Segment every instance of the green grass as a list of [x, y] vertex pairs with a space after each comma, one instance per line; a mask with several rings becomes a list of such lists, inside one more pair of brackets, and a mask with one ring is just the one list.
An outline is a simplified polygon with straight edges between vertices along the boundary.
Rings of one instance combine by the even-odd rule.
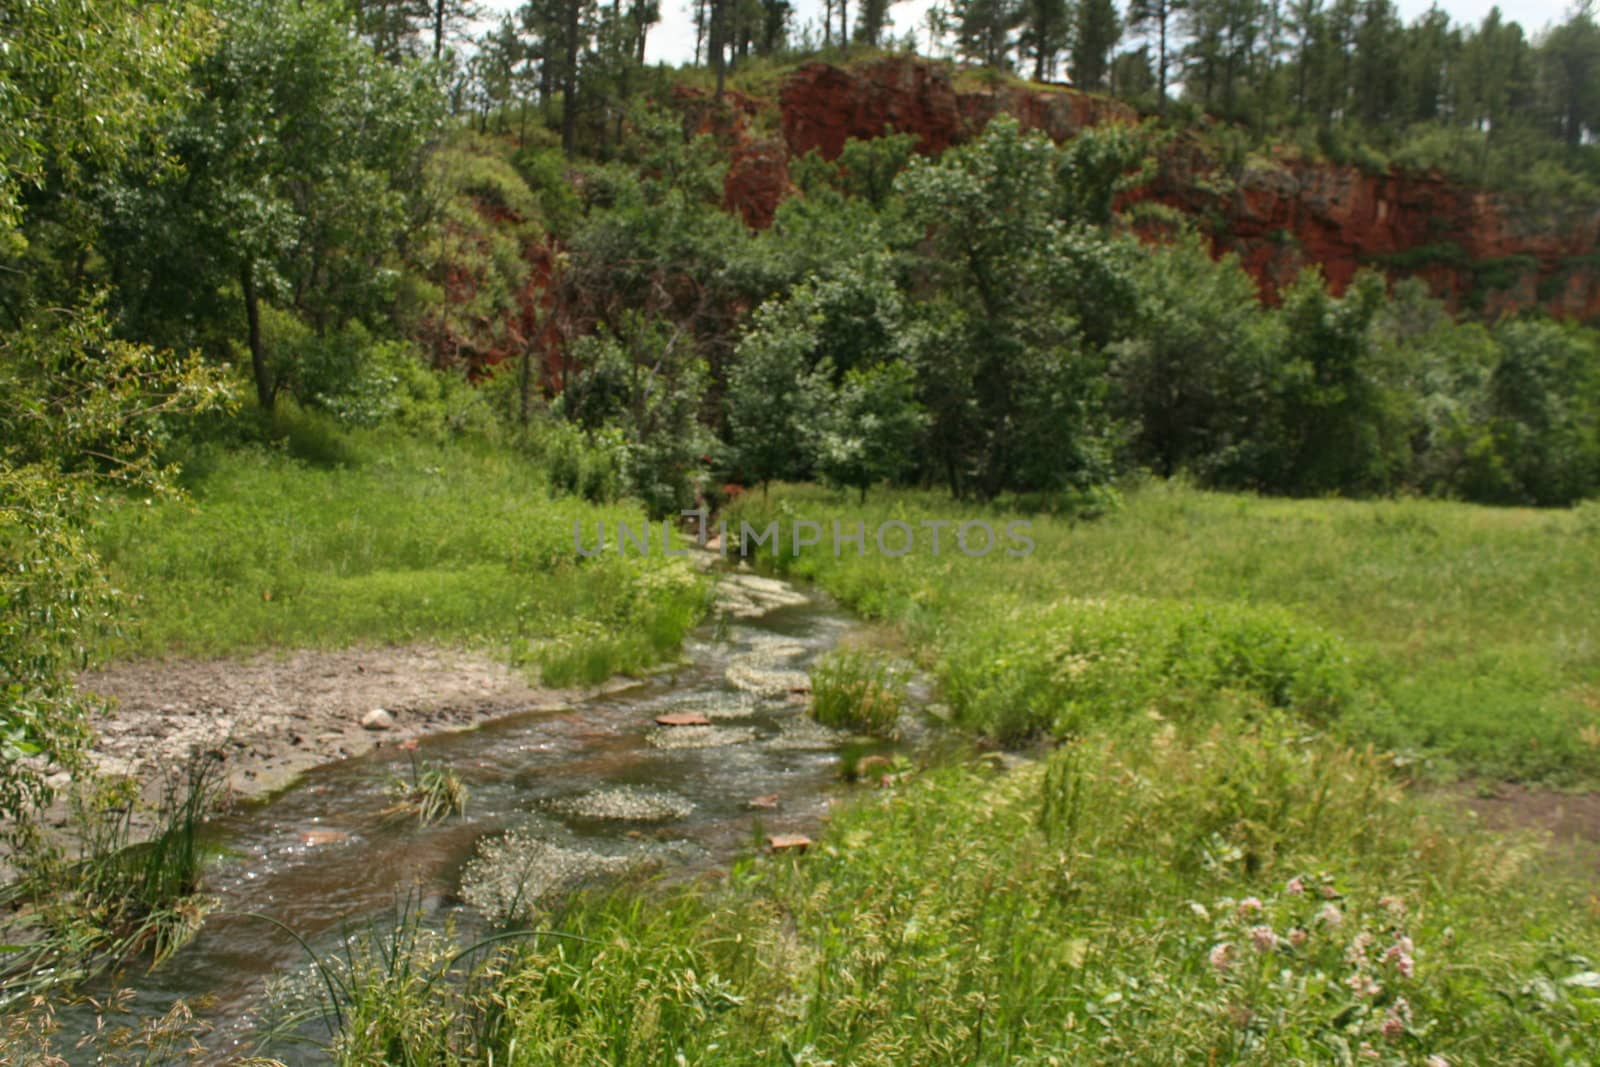
[[823, 658], [811, 672], [812, 689], [811, 714], [822, 725], [885, 738], [897, 736], [899, 715], [905, 702], [906, 680], [881, 658], [859, 650], [834, 651]]
[[[1008, 769], [985, 757], [891, 777], [842, 807], [811, 851], [745, 860], [722, 881], [658, 888], [641, 883], [578, 898], [548, 922], [563, 935], [523, 943], [435, 998], [424, 1024], [379, 1001], [349, 1034], [382, 1033], [438, 1063], [884, 1065], [1130, 1063], [1573, 1064], [1600, 1056], [1600, 917], [1590, 888], [1551, 872], [1540, 841], [1480, 832], [1458, 808], [1409, 795], [1393, 755], [1371, 743], [1388, 731], [1440, 759], [1484, 772], [1512, 766], [1582, 781], [1593, 776], [1586, 740], [1536, 747], [1569, 726], [1563, 701], [1592, 666], [1593, 515], [1497, 511], [1422, 503], [1271, 502], [1154, 485], [1097, 522], [1036, 519], [1032, 557], [983, 562], [956, 555], [835, 559], [830, 548], [783, 564], [897, 627], [938, 676], [958, 721], [981, 733], [1053, 739], [1055, 749]], [[743, 510], [823, 521], [860, 514], [843, 497], [797, 488]], [[935, 497], [894, 493], [868, 507], [866, 520], [1015, 516], [957, 508]], [[1448, 744], [1425, 745], [1427, 724], [1453, 710], [1466, 726]], [[1541, 755], [1505, 763], [1483, 755], [1521, 742]], [[375, 1062], [353, 1037], [339, 1047], [341, 1063]], [[1498, 701], [1518, 692], [1538, 714], [1517, 717]]]
[[493, 963], [494, 980], [437, 987], [427, 1020], [408, 1024], [405, 998], [375, 1003], [346, 1032], [341, 1063], [373, 1063], [363, 1035], [386, 1033], [389, 1049], [427, 1048], [427, 1063], [889, 1065], [1124, 1063], [1357, 1063], [1412, 1064], [1549, 1064], [1587, 1062], [1600, 1052], [1600, 993], [1590, 987], [1600, 915], [1539, 875], [1536, 848], [1479, 834], [1404, 797], [1384, 760], [1306, 735], [1301, 723], [1243, 700], [1205, 724], [1168, 724], [1153, 735], [1104, 731], [1004, 774], [985, 761], [943, 767], [846, 809], [809, 853], [743, 862], [721, 886], [629, 887], [579, 899], [548, 922], [564, 936], [526, 942]]
[[[1354, 743], [1369, 743], [1424, 764], [1433, 777], [1474, 774], [1575, 785], [1600, 781], [1600, 540], [1589, 512], [1500, 509], [1430, 501], [1286, 501], [1201, 492], [1157, 483], [1129, 493], [1123, 506], [1092, 522], [1033, 516], [1031, 556], [969, 558], [952, 548], [948, 529], [936, 558], [925, 530], [916, 551], [897, 559], [822, 549], [767, 565], [821, 583], [863, 614], [903, 626], [942, 679], [967, 725], [1009, 739], [1036, 733], [1065, 736], [1100, 716], [1195, 703], [1238, 687], [1321, 721]], [[747, 497], [741, 514], [757, 525], [788, 515], [820, 521], [865, 522], [987, 519], [996, 525], [1025, 516], [965, 507], [932, 494], [880, 493], [862, 509], [845, 497], [810, 487], [775, 493], [769, 506]]]
[[470, 443], [436, 446], [378, 433], [341, 435], [316, 464], [268, 447], [202, 452], [187, 478], [191, 496], [175, 502], [110, 501], [100, 518], [97, 543], [113, 580], [128, 597], [127, 623], [105, 651], [113, 656], [219, 656], [282, 648], [331, 647], [430, 640], [484, 644], [540, 666], [550, 684], [590, 683], [670, 657], [703, 610], [705, 583], [680, 561], [606, 556], [583, 560], [574, 549], [573, 522], [581, 522], [589, 545], [597, 522], [641, 524], [644, 513], [629, 504], [593, 505], [572, 497], [553, 497], [537, 461], [514, 450]]

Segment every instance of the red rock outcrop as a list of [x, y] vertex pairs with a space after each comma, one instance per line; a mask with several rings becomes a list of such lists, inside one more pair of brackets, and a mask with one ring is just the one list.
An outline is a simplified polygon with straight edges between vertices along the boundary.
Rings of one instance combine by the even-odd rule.
[[958, 91], [951, 66], [909, 56], [892, 56], [848, 68], [815, 61], [800, 67], [784, 84], [779, 99], [784, 140], [794, 157], [815, 149], [827, 159], [836, 159], [848, 139], [877, 137], [891, 131], [917, 134], [919, 151], [933, 156], [976, 135], [997, 114], [1013, 114], [1025, 128], [1041, 130], [1056, 141], [1066, 140], [1087, 126], [1110, 121], [1137, 122], [1137, 112], [1117, 101], [1060, 87], [1025, 88], [1011, 85]]
[[778, 204], [795, 191], [788, 174], [788, 154], [782, 142], [769, 139], [738, 144], [731, 149], [729, 167], [724, 180], [724, 205], [727, 210], [738, 212], [748, 226], [759, 229], [770, 225]]
[[[1190, 138], [1165, 151], [1156, 180], [1121, 199], [1124, 208], [1141, 200], [1163, 203], [1201, 221], [1217, 253], [1236, 252], [1270, 301], [1307, 265], [1319, 265], [1331, 287], [1340, 292], [1361, 267], [1380, 267], [1395, 277], [1418, 275], [1456, 307], [1493, 315], [1540, 305], [1563, 317], [1584, 320], [1600, 317], [1600, 204], [1546, 205], [1466, 187], [1433, 174], [1369, 173], [1354, 167], [1287, 158], [1255, 161], [1230, 174]], [[786, 80], [776, 104], [783, 145], [750, 135], [771, 103], [732, 93], [722, 120], [707, 120], [701, 93], [683, 93], [697, 129], [716, 133], [729, 147], [733, 160], [725, 185], [726, 204], [753, 226], [766, 226], [781, 199], [790, 194], [786, 160], [813, 150], [835, 159], [849, 138], [872, 138], [893, 130], [915, 134], [924, 154], [937, 154], [974, 136], [996, 115], [1005, 113], [1061, 142], [1098, 123], [1138, 121], [1137, 113], [1121, 102], [1060, 87], [1026, 87], [1009, 84], [962, 89], [950, 65], [902, 55], [845, 67], [818, 62], [803, 65]]]
[[1152, 199], [1207, 221], [1214, 252], [1236, 254], [1270, 301], [1306, 266], [1319, 266], [1331, 288], [1342, 292], [1359, 269], [1378, 266], [1394, 277], [1419, 276], [1456, 308], [1495, 315], [1541, 304], [1560, 317], [1586, 320], [1600, 316], [1600, 281], [1592, 262], [1600, 235], [1600, 206], [1590, 204], [1534, 205], [1518, 197], [1467, 188], [1435, 174], [1369, 173], [1354, 167], [1289, 158], [1252, 162], [1230, 177], [1192, 146], [1167, 152], [1155, 182], [1124, 199], [1123, 204]]

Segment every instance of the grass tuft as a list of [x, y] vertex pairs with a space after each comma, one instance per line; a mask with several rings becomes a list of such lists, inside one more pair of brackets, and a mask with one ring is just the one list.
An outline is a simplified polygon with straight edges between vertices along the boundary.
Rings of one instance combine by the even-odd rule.
[[897, 736], [899, 717], [905, 702], [906, 680], [895, 668], [880, 657], [858, 650], [839, 650], [826, 655], [811, 672], [812, 695], [811, 713], [818, 722], [829, 727], [888, 739]]

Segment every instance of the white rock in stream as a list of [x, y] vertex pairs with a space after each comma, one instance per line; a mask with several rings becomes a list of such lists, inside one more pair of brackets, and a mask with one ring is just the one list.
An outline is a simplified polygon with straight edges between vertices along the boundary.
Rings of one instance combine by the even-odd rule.
[[623, 786], [560, 799], [552, 803], [551, 807], [557, 812], [582, 818], [627, 821], [659, 821], [682, 818], [692, 813], [694, 805], [683, 797], [664, 791], [634, 786]]
[[749, 742], [756, 737], [757, 731], [752, 727], [684, 726], [658, 729], [647, 737], [650, 744], [662, 750], [697, 749], [731, 746]]
[[802, 605], [809, 602], [809, 598], [783, 582], [749, 573], [736, 573], [722, 579], [716, 587], [716, 605], [719, 610], [738, 618], [755, 618], [781, 607]]
[[370, 711], [363, 716], [360, 722], [362, 728], [371, 731], [385, 731], [391, 729], [394, 725], [394, 717], [385, 709], [380, 707]]
[[626, 858], [558, 846], [524, 831], [515, 830], [480, 843], [477, 854], [467, 865], [462, 876], [462, 895], [466, 902], [483, 914], [492, 924], [503, 926], [535, 917], [552, 899], [582, 881], [603, 874], [621, 873], [630, 863]]

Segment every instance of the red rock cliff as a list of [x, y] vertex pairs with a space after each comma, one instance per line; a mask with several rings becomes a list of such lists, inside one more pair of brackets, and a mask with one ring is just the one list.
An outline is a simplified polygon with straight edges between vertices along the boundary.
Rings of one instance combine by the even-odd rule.
[[[1394, 276], [1419, 275], [1456, 307], [1494, 314], [1540, 305], [1563, 317], [1587, 320], [1600, 317], [1599, 204], [1547, 205], [1465, 187], [1432, 174], [1368, 173], [1353, 167], [1291, 159], [1257, 160], [1229, 174], [1190, 139], [1167, 151], [1154, 182], [1123, 199], [1124, 207], [1142, 200], [1167, 204], [1200, 220], [1218, 254], [1235, 251], [1269, 300], [1306, 265], [1319, 265], [1333, 288], [1340, 291], [1363, 265], [1381, 267]], [[1115, 100], [1057, 87], [958, 88], [951, 66], [911, 57], [891, 57], [847, 67], [811, 62], [787, 78], [777, 104], [783, 144], [739, 136], [766, 104], [740, 97], [729, 142], [734, 155], [725, 190], [728, 205], [754, 226], [765, 225], [789, 188], [786, 161], [814, 149], [834, 159], [848, 138], [871, 138], [892, 130], [917, 134], [920, 151], [933, 155], [973, 137], [997, 114], [1006, 113], [1060, 142], [1097, 123], [1138, 120], [1135, 111]]]

